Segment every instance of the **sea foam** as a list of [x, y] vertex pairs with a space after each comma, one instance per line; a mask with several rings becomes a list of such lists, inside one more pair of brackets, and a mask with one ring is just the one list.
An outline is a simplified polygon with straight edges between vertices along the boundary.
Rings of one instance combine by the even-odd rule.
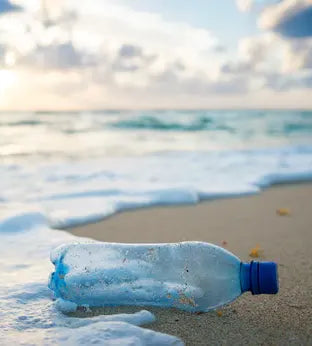
[[310, 180], [312, 176], [312, 145], [282, 148], [251, 150], [208, 152], [177, 152], [128, 157], [120, 157], [74, 162], [67, 162], [35, 165], [31, 167], [21, 165], [12, 170], [8, 167], [2, 166], [2, 175], [4, 179], [0, 182], [1, 196], [5, 204], [0, 231], [16, 231], [21, 228], [27, 229], [38, 224], [47, 223], [53, 228], [67, 227], [100, 219], [121, 211], [135, 208], [159, 205], [194, 204], [202, 200], [258, 193], [261, 189], [277, 183]]

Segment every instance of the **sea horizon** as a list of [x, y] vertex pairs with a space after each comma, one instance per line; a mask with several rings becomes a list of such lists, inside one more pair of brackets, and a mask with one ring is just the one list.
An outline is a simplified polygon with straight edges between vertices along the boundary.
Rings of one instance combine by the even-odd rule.
[[275, 111], [279, 112], [296, 111], [301, 111], [306, 112], [312, 111], [312, 107], [301, 108], [301, 107], [241, 107], [197, 107], [191, 107], [189, 108], [185, 107], [181, 108], [177, 107], [144, 107], [140, 108], [114, 107], [103, 108], [86, 108], [52, 109], [54, 108], [48, 109], [0, 109], [0, 113], [40, 113], [62, 113], [66, 112], [70, 113], [83, 112], [92, 112], [96, 113], [101, 112], [115, 112], [113, 111], [121, 112], [152, 111], [178, 111], [182, 112], [187, 111], [230, 111], [228, 110], [237, 111]]

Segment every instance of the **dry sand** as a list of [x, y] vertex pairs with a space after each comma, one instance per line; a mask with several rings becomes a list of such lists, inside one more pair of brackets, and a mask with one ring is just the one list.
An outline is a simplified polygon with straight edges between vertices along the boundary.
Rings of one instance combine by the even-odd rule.
[[[221, 309], [219, 313], [214, 311], [198, 315], [172, 309], [167, 310], [163, 309], [146, 308], [156, 314], [157, 321], [145, 327], [178, 336], [188, 345], [229, 345], [233, 344], [256, 345], [312, 345], [312, 184], [298, 184], [285, 186], [276, 186], [258, 195], [253, 196], [207, 202], [192, 206], [169, 207], [145, 209], [122, 213], [101, 222], [73, 228], [69, 231], [78, 236], [84, 236], [103, 241], [116, 242], [173, 242], [189, 240], [205, 241], [220, 245], [226, 243], [225, 247], [245, 261], [250, 261], [249, 253], [252, 248], [259, 245], [263, 251], [260, 260], [275, 260], [279, 264], [280, 294], [273, 296], [265, 295], [253, 296], [247, 292], [232, 304]], [[142, 308], [102, 308], [94, 313], [112, 313], [136, 311]], [[276, 213], [277, 208], [289, 208], [290, 215], [281, 216]]]

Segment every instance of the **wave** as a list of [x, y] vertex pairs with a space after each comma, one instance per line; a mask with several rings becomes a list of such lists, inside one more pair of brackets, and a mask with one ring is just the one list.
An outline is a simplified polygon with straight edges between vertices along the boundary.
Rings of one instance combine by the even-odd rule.
[[25, 120], [6, 122], [0, 122], [0, 126], [10, 126], [14, 127], [14, 126], [18, 127], [19, 126], [36, 126], [45, 124], [46, 123], [39, 119], [37, 120], [32, 119], [30, 120]]
[[186, 121], [182, 119], [179, 121], [170, 121], [166, 119], [162, 119], [158, 117], [146, 116], [142, 116], [137, 118], [131, 119], [121, 120], [108, 124], [112, 127], [122, 129], [147, 129], [163, 131], [225, 131], [233, 133], [235, 129], [225, 124], [220, 124], [216, 123], [215, 119], [205, 116], [191, 118]]
[[146, 115], [122, 116], [106, 124], [113, 128], [128, 130], [144, 130], [165, 131], [198, 132], [202, 131], [219, 132], [223, 132], [240, 137], [248, 134], [252, 135], [261, 134], [268, 136], [284, 136], [301, 134], [308, 135], [312, 135], [312, 112], [288, 114], [289, 113], [265, 113], [261, 112], [249, 114], [245, 112], [237, 113], [222, 113], [218, 114], [211, 112], [196, 112], [192, 113], [166, 114], [159, 113]]
[[42, 225], [47, 225], [47, 221], [44, 215], [39, 212], [35, 211], [31, 211], [27, 212], [18, 210], [13, 213], [6, 216], [8, 217], [2, 217], [0, 224], [0, 233], [9, 233], [22, 232], [27, 231]]
[[[30, 172], [27, 166], [21, 165], [13, 170], [10, 165], [1, 167], [2, 180], [0, 184], [1, 198], [7, 205], [21, 203], [24, 211], [15, 213], [0, 223], [0, 233], [6, 229], [11, 231], [34, 227], [38, 223], [46, 222], [54, 227], [67, 227], [104, 218], [124, 210], [161, 205], [195, 204], [202, 200], [254, 194], [273, 184], [312, 180], [312, 146], [296, 146], [283, 148], [255, 150], [179, 152], [161, 153], [143, 156], [119, 157], [75, 162], [71, 161], [60, 163], [41, 163]], [[36, 206], [34, 212], [24, 214], [29, 206]], [[15, 186], [24, 186], [21, 190], [11, 188]]]

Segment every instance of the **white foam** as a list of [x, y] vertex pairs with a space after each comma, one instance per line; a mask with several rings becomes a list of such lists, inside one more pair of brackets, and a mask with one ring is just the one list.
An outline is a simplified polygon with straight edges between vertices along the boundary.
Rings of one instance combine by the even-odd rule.
[[110, 158], [76, 162], [63, 162], [51, 164], [15, 165], [1, 166], [0, 197], [3, 204], [0, 227], [0, 232], [17, 231], [31, 228], [39, 224], [48, 224], [54, 228], [71, 226], [77, 224], [98, 220], [120, 211], [134, 208], [160, 205], [183, 204], [192, 204], [204, 199], [211, 199], [256, 193], [273, 183], [306, 180], [312, 179], [312, 146], [248, 151], [204, 152], [185, 153], [181, 152], [122, 158]]
[[[127, 209], [157, 205], [164, 205], [188, 203], [196, 203], [200, 200], [256, 193], [262, 188], [274, 183], [298, 180], [308, 180], [312, 178], [312, 147], [296, 147], [292, 148], [250, 151], [178, 153], [157, 154], [146, 156], [108, 159], [32, 166], [18, 166], [13, 170], [2, 166], [4, 180], [0, 181], [1, 197], [7, 205], [14, 205], [18, 200], [21, 208], [27, 209], [31, 205], [35, 214], [26, 221], [30, 224], [37, 218], [43, 222], [45, 217], [53, 227], [62, 227], [96, 220]], [[26, 214], [21, 221], [25, 222]]]

